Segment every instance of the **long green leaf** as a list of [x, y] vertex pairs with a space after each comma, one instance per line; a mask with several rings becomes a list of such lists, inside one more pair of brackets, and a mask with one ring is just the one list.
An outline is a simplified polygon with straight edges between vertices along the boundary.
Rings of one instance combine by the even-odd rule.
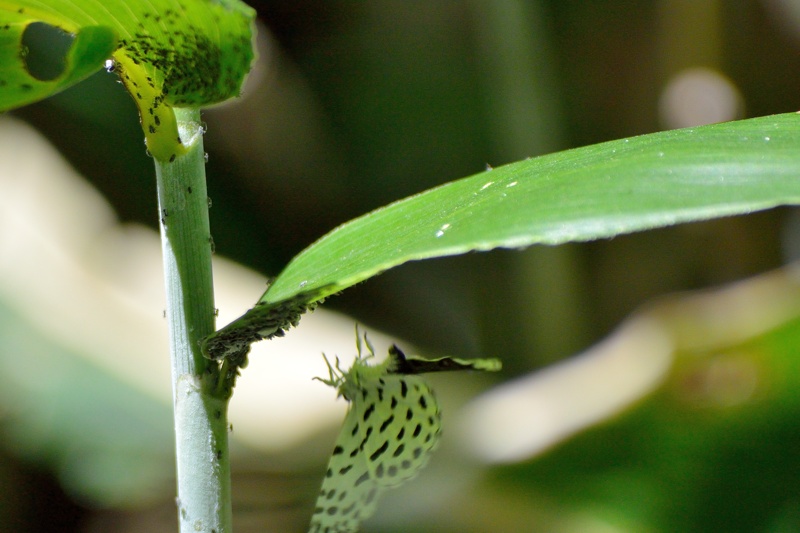
[[493, 249], [591, 240], [680, 223], [751, 212], [800, 202], [800, 114], [786, 114], [701, 127], [663, 132], [580, 148], [526, 160], [468, 177], [391, 204], [338, 227], [295, 257], [248, 313], [205, 340], [206, 354], [216, 358], [245, 353], [249, 342], [279, 334], [297, 321], [305, 306], [405, 262]]
[[[169, 160], [184, 153], [172, 107], [203, 107], [237, 96], [254, 56], [251, 41], [254, 10], [237, 0], [0, 0], [0, 111], [33, 102], [70, 86], [103, 67], [105, 61], [113, 57], [114, 67], [139, 108], [148, 149], [158, 159]], [[64, 72], [54, 80], [39, 80], [27, 68], [22, 38], [26, 28], [34, 22], [46, 23], [76, 36], [67, 56]]]

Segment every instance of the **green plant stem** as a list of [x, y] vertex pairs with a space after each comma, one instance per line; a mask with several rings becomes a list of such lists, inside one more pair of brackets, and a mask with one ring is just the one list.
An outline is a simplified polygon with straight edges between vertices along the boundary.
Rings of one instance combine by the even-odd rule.
[[211, 265], [211, 243], [205, 175], [205, 163], [199, 110], [176, 110], [181, 138], [188, 149], [187, 153], [170, 162], [155, 160], [167, 301], [167, 314], [170, 337], [175, 418], [179, 521], [181, 532], [231, 533], [230, 468], [228, 448], [227, 395], [218, 395], [219, 368], [217, 363], [204, 359], [198, 341], [215, 330], [215, 314]]

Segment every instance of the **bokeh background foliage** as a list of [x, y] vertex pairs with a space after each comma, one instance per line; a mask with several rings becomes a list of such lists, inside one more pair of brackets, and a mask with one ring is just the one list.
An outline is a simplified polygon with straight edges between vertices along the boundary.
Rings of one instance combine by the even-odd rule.
[[[593, 2], [507, 1], [381, 2], [252, 2], [262, 21], [259, 62], [242, 101], [206, 112], [212, 224], [216, 250], [263, 273], [275, 275], [292, 256], [335, 225], [401, 197], [508, 162], [561, 149], [701, 122], [766, 115], [798, 109], [798, 5], [790, 0]], [[798, 322], [790, 314], [781, 329], [697, 350], [676, 350], [673, 364], [656, 389], [624, 412], [548, 451], [492, 469], [412, 524], [389, 513], [368, 526], [374, 531], [674, 531], [679, 530], [800, 531], [800, 503], [796, 496]], [[685, 225], [589, 243], [498, 252], [410, 264], [354, 288], [325, 304], [434, 353], [502, 357], [510, 379], [577, 353], [601, 339], [636, 308], [667, 292], [713, 287], [784, 266], [797, 256], [797, 218], [793, 209], [785, 208], [746, 216]], [[125, 381], [110, 382], [108, 367], [85, 355], [92, 348], [25, 325], [32, 322], [15, 292], [4, 285], [1, 359], [5, 368], [0, 425], [4, 434], [3, 517], [23, 530], [89, 530], [110, 526], [139, 530], [162, 515], [168, 531], [174, 522], [168, 473], [171, 452], [169, 405]], [[102, 72], [58, 96], [13, 112], [41, 131], [85, 178], [109, 200], [122, 222], [156, 227], [152, 163], [145, 155], [134, 105], [112, 75]], [[303, 531], [330, 439], [317, 434], [301, 448], [322, 450], [309, 461], [288, 463], [243, 444], [237, 524], [243, 527], [265, 508], [273, 518], [253, 519], [263, 531]], [[4, 178], [2, 193], [8, 199], [21, 185]], [[146, 494], [126, 503], [101, 495]], [[5, 263], [25, 263], [6, 246]], [[131, 320], [116, 334], [137, 337]], [[118, 467], [136, 461], [139, 478]], [[537, 423], [533, 416], [519, 412], [520, 425]], [[435, 383], [448, 403], [449, 382]], [[65, 321], [54, 314], [41, 322]], [[745, 300], [743, 306], [770, 304]]]

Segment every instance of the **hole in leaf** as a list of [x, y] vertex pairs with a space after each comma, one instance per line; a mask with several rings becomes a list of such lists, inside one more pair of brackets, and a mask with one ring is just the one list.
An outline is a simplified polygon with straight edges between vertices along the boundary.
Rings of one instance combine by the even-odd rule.
[[73, 36], [56, 27], [40, 22], [35, 22], [28, 25], [22, 35], [23, 57], [27, 70], [34, 77], [42, 81], [48, 81], [58, 78], [64, 71], [66, 67], [66, 57], [74, 40]]

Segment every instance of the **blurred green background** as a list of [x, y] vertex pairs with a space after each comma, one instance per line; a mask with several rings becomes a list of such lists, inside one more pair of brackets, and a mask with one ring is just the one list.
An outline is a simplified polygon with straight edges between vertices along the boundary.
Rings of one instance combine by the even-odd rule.
[[[800, 2], [792, 0], [387, 1], [312, 1], [249, 2], [259, 11], [259, 60], [241, 100], [205, 112], [212, 231], [217, 252], [267, 275], [275, 275], [292, 256], [336, 225], [401, 197], [501, 164], [558, 150], [675, 127], [790, 111], [800, 108]], [[680, 395], [680, 365], [665, 386], [623, 417], [580, 435], [542, 456], [491, 470], [480, 489], [465, 495], [449, 521], [439, 518], [393, 529], [383, 520], [368, 531], [800, 531], [800, 438], [796, 323], [743, 350], [781, 383], [732, 407], [699, 406]], [[776, 268], [795, 258], [798, 225], [793, 210], [781, 210], [659, 230], [591, 243], [479, 254], [410, 264], [349, 290], [324, 304], [433, 353], [503, 358], [506, 379], [542, 368], [593, 345], [640, 305], [662, 294], [721, 285]], [[102, 72], [68, 91], [13, 113], [41, 131], [82, 175], [108, 199], [122, 220], [157, 227], [153, 163], [146, 155], [134, 105], [113, 74]], [[2, 460], [3, 492], [15, 503], [0, 507], [16, 531], [85, 531], [100, 512], [65, 495], [44, 458], [23, 458], [12, 448]], [[314, 492], [314, 473], [302, 473], [305, 484], [291, 504], [300, 518], [273, 530], [300, 532]], [[152, 438], [169, 438], [169, 427], [158, 427]], [[480, 508], [483, 520], [465, 520]], [[6, 345], [0, 356], [15, 357]]]

